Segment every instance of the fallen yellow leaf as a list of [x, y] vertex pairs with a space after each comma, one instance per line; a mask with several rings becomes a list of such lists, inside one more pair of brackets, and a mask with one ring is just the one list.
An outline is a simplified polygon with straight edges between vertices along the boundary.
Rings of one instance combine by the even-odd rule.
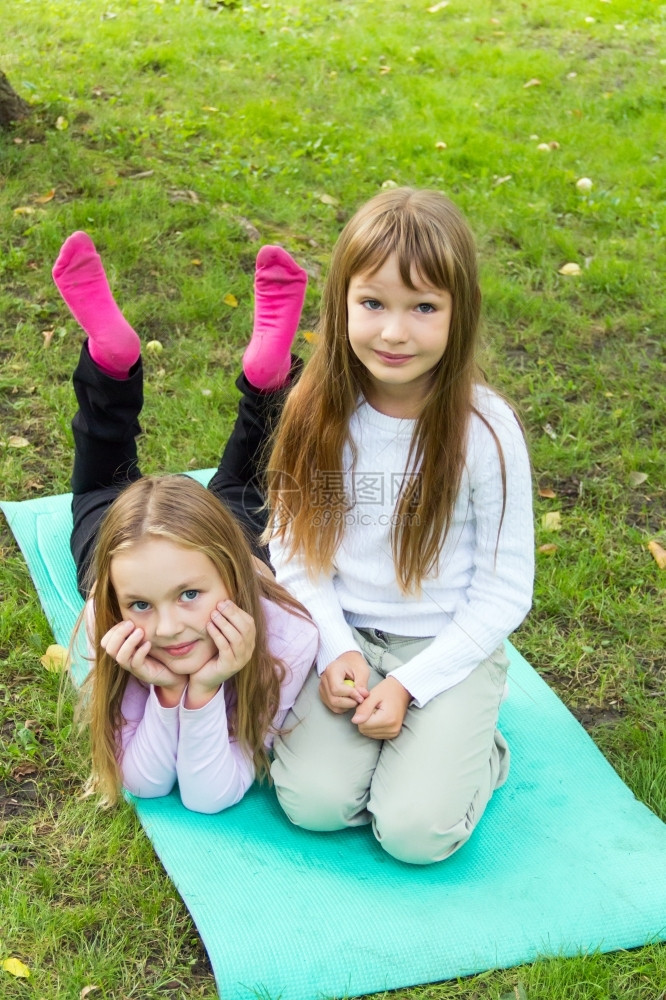
[[89, 985], [82, 988], [79, 995], [79, 1000], [83, 1000], [93, 991], [101, 989], [96, 985]]
[[35, 209], [31, 206], [19, 206], [13, 210], [13, 213], [17, 215], [31, 215], [35, 213]]
[[303, 332], [303, 337], [308, 343], [313, 344], [317, 344], [320, 338], [318, 333], [308, 330]]
[[438, 150], [446, 150], [447, 148], [447, 143], [443, 141], [440, 141], [436, 142], [435, 147]]
[[562, 526], [561, 521], [561, 513], [558, 511], [552, 511], [544, 514], [541, 519], [541, 523], [543, 528], [548, 531], [560, 531]]
[[59, 116], [56, 120], [55, 125], [56, 130], [63, 131], [69, 127], [69, 123], [67, 119], [63, 116]]
[[28, 447], [30, 443], [26, 438], [18, 436], [10, 436], [7, 441], [7, 443], [10, 447], [17, 448], [21, 448]]
[[666, 550], [657, 541], [653, 540], [648, 543], [648, 548], [656, 562], [660, 570], [666, 570]]
[[557, 545], [553, 543], [547, 543], [538, 547], [538, 553], [548, 555], [553, 555], [558, 549]]
[[44, 666], [47, 671], [55, 673], [61, 673], [67, 670], [69, 666], [69, 661], [68, 652], [65, 648], [58, 644], [52, 644], [47, 649], [45, 653], [40, 659], [40, 663]]
[[197, 267], [201, 266], [202, 262], [200, 259], [192, 259], [190, 263], [194, 266], [198, 266]]
[[34, 198], [34, 202], [37, 204], [44, 204], [50, 202], [54, 198], [56, 190], [54, 187], [50, 191], [43, 195]]
[[532, 78], [522, 85], [524, 89], [529, 88], [536, 86], [541, 86], [541, 81], [537, 78]]
[[434, 5], [427, 8], [427, 12], [432, 13], [436, 13], [449, 5], [449, 0], [442, 0]]
[[647, 481], [648, 477], [646, 473], [638, 471], [632, 471], [629, 476], [629, 482], [631, 486], [635, 488], [641, 485]]
[[42, 335], [44, 339], [44, 347], [48, 347], [52, 340], [56, 329], [46, 330], [42, 331]]
[[227, 305], [234, 308], [238, 307], [238, 301], [236, 297], [231, 293], [227, 293], [223, 298], [223, 302]]
[[9, 958], [3, 961], [2, 966], [3, 970], [18, 978], [30, 978], [30, 969], [22, 962], [15, 958]]
[[558, 269], [558, 273], [567, 276], [575, 276], [581, 274], [581, 268], [576, 262], [570, 262], [565, 264]]
[[338, 205], [338, 200], [334, 197], [328, 194], [323, 194], [318, 198], [322, 203], [327, 205], [334, 206]]
[[544, 489], [539, 489], [538, 493], [539, 497], [551, 499], [556, 498], [556, 492], [549, 488], [542, 488]]

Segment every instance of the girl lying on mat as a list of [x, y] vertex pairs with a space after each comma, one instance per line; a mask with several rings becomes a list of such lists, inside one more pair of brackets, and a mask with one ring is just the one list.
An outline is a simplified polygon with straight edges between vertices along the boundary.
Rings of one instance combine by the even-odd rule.
[[[275, 373], [269, 393], [256, 392], [242, 375], [237, 382], [244, 394], [237, 421], [209, 490], [186, 476], [142, 477], [137, 462], [136, 439], [142, 402], [142, 372], [139, 341], [113, 300], [100, 259], [89, 236], [78, 231], [65, 242], [54, 268], [54, 281], [73, 314], [88, 336], [73, 378], [79, 409], [73, 421], [74, 443], [72, 547], [81, 594], [89, 599], [84, 617], [94, 654], [87, 701], [92, 747], [91, 788], [109, 805], [117, 799], [121, 785], [139, 797], [165, 796], [177, 781], [184, 806], [211, 814], [239, 802], [256, 775], [268, 773], [268, 752], [312, 665], [318, 645], [317, 631], [303, 606], [274, 580], [258, 538], [265, 525], [264, 501], [252, 476], [260, 449], [292, 377], [290, 361]], [[307, 277], [282, 249], [266, 247], [259, 253], [255, 283], [255, 333], [268, 336], [275, 326], [296, 333]]]

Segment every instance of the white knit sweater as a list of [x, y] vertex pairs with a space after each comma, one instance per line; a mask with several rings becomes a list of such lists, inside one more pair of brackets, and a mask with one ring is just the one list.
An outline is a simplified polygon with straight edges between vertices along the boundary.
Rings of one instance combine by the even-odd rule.
[[402, 482], [415, 421], [384, 416], [363, 401], [351, 420], [350, 431], [357, 448], [356, 468], [352, 471], [351, 448], [345, 450], [342, 476], [322, 471], [312, 489], [344, 491], [356, 501], [345, 520], [345, 529], [332, 574], [311, 580], [299, 558], [286, 558], [284, 545], [273, 540], [269, 549], [278, 580], [308, 608], [320, 630], [319, 672], [345, 651], [359, 650], [350, 626], [378, 629], [393, 634], [416, 637], [435, 637], [430, 646], [391, 674], [409, 691], [419, 707], [460, 681], [495, 650], [523, 620], [531, 605], [534, 565], [531, 474], [524, 437], [510, 408], [489, 388], [477, 386], [474, 403], [492, 425], [500, 441], [506, 469], [506, 507], [498, 539], [502, 505], [501, 471], [496, 445], [486, 425], [473, 415], [468, 435], [466, 463], [450, 529], [440, 556], [438, 571], [424, 581], [420, 595], [401, 593], [396, 578], [389, 537], [397, 492]]

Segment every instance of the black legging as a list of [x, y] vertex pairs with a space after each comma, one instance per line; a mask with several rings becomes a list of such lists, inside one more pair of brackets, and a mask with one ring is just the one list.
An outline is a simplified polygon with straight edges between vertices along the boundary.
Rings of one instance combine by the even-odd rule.
[[[71, 547], [77, 570], [79, 592], [86, 597], [90, 587], [89, 570], [99, 527], [110, 505], [124, 488], [141, 477], [137, 455], [136, 438], [142, 431], [138, 420], [143, 404], [143, 367], [140, 359], [126, 380], [118, 380], [104, 373], [92, 360], [85, 343], [72, 379], [79, 408], [72, 422], [75, 450], [73, 471], [71, 480], [73, 524]], [[259, 544], [259, 537], [266, 526], [267, 514], [262, 486], [266, 443], [279, 417], [288, 389], [300, 372], [303, 363], [294, 356], [289, 381], [284, 389], [264, 392], [256, 390], [241, 373], [236, 383], [241, 393], [236, 422], [220, 458], [219, 467], [207, 486], [231, 511], [244, 530], [253, 553], [269, 565], [267, 548]]]

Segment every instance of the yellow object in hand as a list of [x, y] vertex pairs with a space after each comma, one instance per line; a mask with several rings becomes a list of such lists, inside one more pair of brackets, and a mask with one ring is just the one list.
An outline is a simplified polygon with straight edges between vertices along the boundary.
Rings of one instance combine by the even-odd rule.
[[351, 687], [355, 687], [355, 683], [353, 679], [349, 678], [346, 678], [343, 682], [343, 684]]

